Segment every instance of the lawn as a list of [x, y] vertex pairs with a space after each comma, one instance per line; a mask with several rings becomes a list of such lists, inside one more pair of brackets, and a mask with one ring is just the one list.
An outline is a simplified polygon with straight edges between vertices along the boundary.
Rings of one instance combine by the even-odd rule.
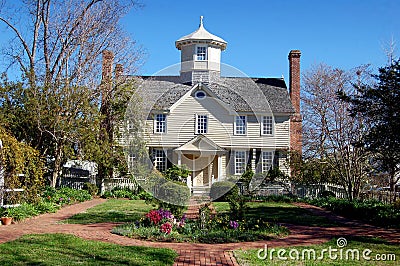
[[85, 212], [77, 214], [63, 221], [64, 223], [79, 224], [88, 224], [108, 222], [132, 222], [139, 219], [148, 211], [154, 207], [145, 203], [144, 200], [133, 200], [115, 199], [111, 199], [106, 202], [89, 209]]
[[[336, 238], [324, 244], [299, 247], [284, 247], [285, 253], [281, 252], [281, 257], [287, 258], [287, 260], [279, 260], [277, 253], [280, 248], [276, 246], [271, 258], [272, 247], [262, 250], [235, 250], [234, 253], [237, 260], [240, 265], [313, 265], [343, 265], [347, 266], [370, 265], [397, 265], [400, 258], [400, 246], [392, 244], [380, 239], [363, 237], [355, 237], [347, 240], [347, 245], [339, 249]], [[368, 248], [372, 253], [365, 253], [365, 258], [362, 253]], [[337, 258], [331, 260], [328, 250], [332, 248], [331, 258]], [[311, 250], [315, 250], [315, 260]], [[296, 257], [297, 251], [299, 254], [299, 261]], [[359, 259], [356, 255], [358, 251]], [[301, 258], [304, 253], [304, 259]], [[342, 257], [340, 254], [342, 249]], [[382, 258], [386, 258], [385, 262]], [[336, 248], [337, 251], [332, 250]]]
[[[245, 213], [247, 218], [261, 218], [266, 219], [272, 222], [279, 223], [287, 223], [299, 225], [318, 226], [329, 227], [334, 226], [338, 226], [339, 224], [328, 220], [326, 217], [317, 216], [306, 210], [288, 203], [278, 202], [248, 202], [247, 204], [248, 208]], [[228, 202], [213, 202], [214, 207], [218, 213], [227, 213], [229, 210], [229, 206]]]
[[26, 235], [16, 240], [2, 244], [0, 244], [0, 265], [53, 265], [103, 265], [172, 265], [177, 255], [175, 251], [168, 249], [164, 249], [130, 246], [123, 246], [95, 241], [84, 240], [74, 236], [62, 234], [45, 234], [41, 235]]

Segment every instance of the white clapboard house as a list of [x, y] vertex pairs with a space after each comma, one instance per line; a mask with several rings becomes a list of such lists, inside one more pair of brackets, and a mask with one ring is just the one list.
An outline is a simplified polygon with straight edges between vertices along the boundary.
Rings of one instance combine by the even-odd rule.
[[[290, 175], [286, 162], [289, 150], [301, 151], [300, 81], [300, 51], [292, 50], [289, 54], [290, 75], [288, 88], [283, 78], [247, 77], [238, 77], [224, 76], [220, 53], [227, 48], [227, 41], [208, 32], [204, 27], [201, 19], [199, 27], [196, 31], [177, 40], [174, 44], [181, 53], [180, 75], [172, 76], [145, 76], [135, 77], [142, 84], [141, 89], [146, 98], [146, 103], [152, 104], [147, 118], [144, 135], [149, 154], [155, 168], [162, 172], [172, 165], [184, 165], [192, 171], [187, 183], [195, 191], [206, 191], [214, 182], [223, 180], [232, 175], [240, 176], [248, 165], [257, 173], [268, 171], [273, 164]], [[107, 60], [103, 69], [112, 70], [112, 61]]]

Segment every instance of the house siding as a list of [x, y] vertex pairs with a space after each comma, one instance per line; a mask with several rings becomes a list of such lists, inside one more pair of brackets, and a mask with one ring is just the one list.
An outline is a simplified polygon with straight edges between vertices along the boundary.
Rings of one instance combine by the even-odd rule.
[[154, 134], [154, 123], [153, 116], [149, 116], [146, 125], [145, 133], [147, 146], [179, 147], [196, 136], [195, 131], [196, 114], [204, 114], [208, 115], [208, 130], [205, 136], [223, 148], [257, 148], [278, 149], [287, 148], [289, 145], [289, 116], [275, 116], [274, 135], [270, 136], [262, 136], [260, 133], [260, 118], [250, 114], [247, 119], [247, 135], [234, 135], [234, 114], [230, 114], [227, 109], [220, 104], [213, 97], [207, 97], [201, 101], [191, 96], [189, 96], [167, 116], [167, 133], [163, 134]]

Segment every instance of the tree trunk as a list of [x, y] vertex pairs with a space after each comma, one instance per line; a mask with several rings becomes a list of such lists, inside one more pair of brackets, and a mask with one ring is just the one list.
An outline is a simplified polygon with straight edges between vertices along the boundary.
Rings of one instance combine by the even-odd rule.
[[55, 188], [56, 186], [57, 180], [59, 176], [59, 173], [61, 169], [62, 159], [62, 145], [58, 145], [55, 152], [55, 156], [54, 167], [52, 175], [51, 183], [51, 187]]

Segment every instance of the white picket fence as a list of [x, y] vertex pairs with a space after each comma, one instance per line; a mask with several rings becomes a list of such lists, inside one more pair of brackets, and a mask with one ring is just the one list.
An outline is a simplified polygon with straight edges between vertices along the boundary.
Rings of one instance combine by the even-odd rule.
[[133, 179], [129, 178], [108, 178], [110, 179], [106, 179], [102, 180], [100, 187], [100, 193], [102, 194], [106, 191], [110, 191], [114, 188], [116, 187], [123, 188], [128, 188], [134, 191], [135, 191], [138, 189], [138, 185], [137, 184]]
[[337, 199], [338, 198], [346, 198], [347, 196], [346, 190], [341, 186], [335, 184], [325, 183], [326, 184], [322, 184], [300, 185], [294, 185], [292, 192], [295, 195], [301, 198], [315, 198], [319, 196], [323, 191], [330, 191], [334, 193]]

